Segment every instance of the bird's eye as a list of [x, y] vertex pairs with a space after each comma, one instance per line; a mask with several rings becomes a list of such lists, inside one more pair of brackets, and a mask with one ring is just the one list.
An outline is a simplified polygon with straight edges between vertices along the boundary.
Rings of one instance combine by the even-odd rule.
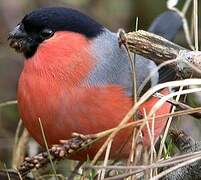
[[43, 39], [47, 39], [51, 37], [52, 35], [53, 37], [54, 32], [50, 29], [43, 29], [40, 33], [40, 37]]

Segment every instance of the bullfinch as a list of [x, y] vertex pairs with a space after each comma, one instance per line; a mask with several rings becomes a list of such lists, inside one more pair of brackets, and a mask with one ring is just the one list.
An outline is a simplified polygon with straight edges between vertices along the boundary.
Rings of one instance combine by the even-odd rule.
[[[59, 140], [69, 139], [73, 132], [85, 134], [91, 134], [100, 132], [117, 126], [130, 109], [133, 103], [132, 76], [127, 51], [123, 48], [119, 47], [117, 33], [112, 32], [86, 15], [74, 9], [59, 7], [50, 7], [36, 10], [26, 15], [13, 31], [9, 33], [10, 46], [18, 52], [23, 53], [25, 59], [24, 66], [19, 79], [17, 94], [18, 106], [22, 121], [32, 137], [40, 144], [44, 147], [44, 141], [39, 123], [39, 119], [41, 120], [47, 142], [49, 146], [59, 143]], [[172, 40], [176, 34], [182, 23], [181, 19], [175, 12], [166, 12], [154, 21], [149, 30], [166, 38]], [[115, 138], [112, 145], [111, 152], [111, 157], [116, 157], [125, 158], [129, 156], [131, 144], [132, 128], [121, 130]], [[149, 60], [137, 55], [135, 59], [136, 79], [137, 89], [152, 71], [157, 67], [155, 63]], [[160, 82], [170, 81], [175, 76], [174, 71], [164, 68], [152, 76], [149, 85], [153, 86]], [[69, 158], [77, 160], [83, 160], [87, 158], [93, 158], [96, 153], [102, 144], [104, 140], [100, 140], [93, 145], [88, 149], [77, 153]], [[155, 121], [155, 140], [161, 134], [166, 124], [167, 118], [163, 118], [159, 121]], [[151, 97], [148, 101], [141, 105], [139, 109], [143, 115], [144, 110], [148, 113], [152, 107], [158, 100], [156, 97]], [[169, 113], [171, 106], [169, 103], [164, 103], [162, 107], [156, 112], [156, 115]], [[150, 141], [146, 127], [142, 131], [144, 138], [144, 146], [150, 146]], [[170, 93], [167, 88], [161, 91], [165, 94]]]

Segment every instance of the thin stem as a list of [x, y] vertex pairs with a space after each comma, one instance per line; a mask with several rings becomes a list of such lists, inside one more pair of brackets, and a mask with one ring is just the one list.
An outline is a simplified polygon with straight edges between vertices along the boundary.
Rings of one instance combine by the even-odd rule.
[[48, 155], [52, 169], [56, 179], [57, 179], [57, 174], [53, 163], [51, 154], [50, 153], [46, 138], [42, 123], [40, 118], [38, 119], [41, 130], [42, 135], [44, 142]]
[[198, 51], [199, 47], [199, 43], [198, 28], [198, 0], [194, 0], [194, 9], [193, 7], [194, 11], [193, 9], [194, 17], [194, 30], [195, 44], [195, 50]]

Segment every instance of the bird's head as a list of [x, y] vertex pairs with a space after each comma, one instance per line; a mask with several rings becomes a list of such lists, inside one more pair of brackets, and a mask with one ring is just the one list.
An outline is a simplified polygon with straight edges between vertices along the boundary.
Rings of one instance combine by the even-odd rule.
[[43, 8], [32, 12], [26, 15], [19, 24], [15, 27], [13, 31], [9, 33], [9, 37], [8, 38], [10, 42], [10, 46], [18, 52], [23, 53], [26, 58], [30, 58], [34, 55], [39, 45], [45, 41], [53, 37], [57, 32], [64, 31], [79, 33], [87, 38], [93, 38], [97, 36], [102, 32], [104, 28], [94, 20], [80, 12], [72, 9], [60, 7], [54, 7], [50, 8]]

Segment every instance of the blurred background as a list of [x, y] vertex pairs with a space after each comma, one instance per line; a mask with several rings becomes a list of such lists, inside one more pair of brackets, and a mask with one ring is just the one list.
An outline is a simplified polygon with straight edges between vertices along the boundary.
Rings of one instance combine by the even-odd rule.
[[[127, 31], [131, 31], [135, 29], [135, 23], [136, 17], [139, 17], [139, 22], [138, 29], [147, 29], [153, 19], [161, 13], [167, 10], [166, 5], [166, 0], [0, 0], [0, 103], [10, 100], [15, 100], [16, 98], [17, 81], [21, 70], [23, 66], [23, 57], [12, 50], [14, 49], [9, 48], [7, 41], [7, 37], [9, 32], [21, 19], [25, 14], [37, 8], [51, 6], [62, 6], [75, 8], [89, 15], [111, 30], [116, 32], [120, 27]], [[9, 167], [12, 154], [12, 148], [14, 141], [14, 137], [19, 117], [16, 105], [10, 105], [8, 106], [0, 107], [0, 163], [5, 163]], [[181, 31], [178, 36], [176, 42], [186, 46], [186, 44], [183, 32]], [[195, 131], [195, 135], [199, 137], [199, 130]], [[182, 8], [182, 2], [177, 6]]]

